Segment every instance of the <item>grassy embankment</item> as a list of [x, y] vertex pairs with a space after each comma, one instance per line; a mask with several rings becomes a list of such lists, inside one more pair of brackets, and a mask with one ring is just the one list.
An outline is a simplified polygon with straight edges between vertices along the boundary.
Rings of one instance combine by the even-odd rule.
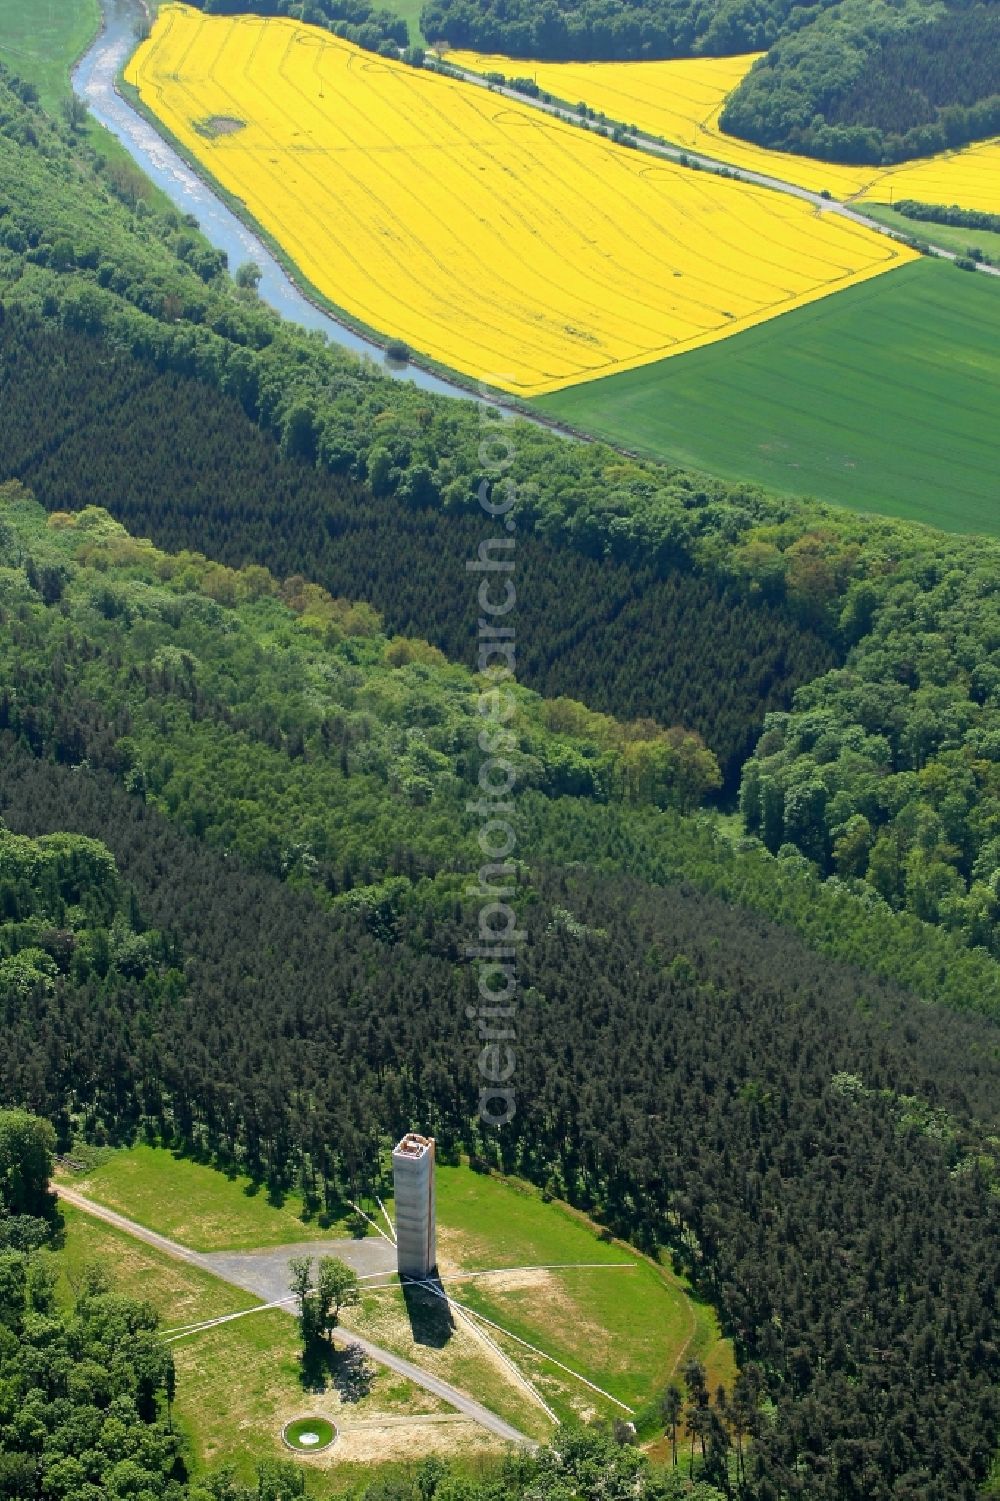
[[[0, 0], [0, 61], [38, 89], [40, 103], [49, 114], [57, 116], [71, 93], [71, 70], [98, 31], [102, 20], [98, 0]], [[97, 121], [90, 117], [82, 127], [85, 139], [113, 167], [128, 175], [136, 190], [150, 206], [162, 212], [173, 208], [168, 197], [141, 172], [124, 146]], [[154, 11], [160, 0], [147, 0], [147, 5]]]

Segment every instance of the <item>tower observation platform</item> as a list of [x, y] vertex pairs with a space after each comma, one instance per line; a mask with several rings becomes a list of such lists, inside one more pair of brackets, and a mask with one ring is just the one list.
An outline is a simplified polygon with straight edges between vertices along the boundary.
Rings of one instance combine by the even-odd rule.
[[434, 1139], [408, 1132], [399, 1142], [392, 1153], [394, 1184], [396, 1229], [398, 1250], [397, 1263], [400, 1277], [424, 1281], [436, 1271], [435, 1150]]

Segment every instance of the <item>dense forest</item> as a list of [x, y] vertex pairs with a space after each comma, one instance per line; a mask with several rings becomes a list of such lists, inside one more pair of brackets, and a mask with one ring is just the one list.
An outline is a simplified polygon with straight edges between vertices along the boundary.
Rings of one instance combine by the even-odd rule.
[[[525, 1113], [499, 1144], [504, 1161], [644, 1239], [668, 1244], [720, 1307], [744, 1357], [762, 1361], [780, 1416], [758, 1448], [758, 1496], [806, 1466], [810, 1497], [888, 1497], [905, 1474], [914, 1496], [971, 1497], [987, 1466], [995, 1423], [994, 1361], [996, 1199], [979, 1165], [982, 1138], [969, 1113], [968, 1024], [941, 1030], [935, 1015], [863, 977], [807, 955], [791, 939], [701, 898], [577, 873], [538, 875], [526, 961], [533, 999], [522, 1015]], [[191, 1139], [257, 1163], [281, 1182], [300, 1172], [330, 1186], [364, 1184], [381, 1126], [405, 1116], [432, 1126], [446, 1148], [496, 1153], [469, 1125], [477, 1081], [466, 1033], [467, 976], [453, 967], [466, 923], [413, 919], [390, 945], [361, 929], [356, 915], [326, 916], [309, 895], [167, 828], [160, 816], [102, 778], [38, 762], [9, 764], [2, 783], [6, 817], [11, 824], [102, 830], [155, 926], [172, 929], [185, 955], [183, 992], [156, 1010], [138, 983], [133, 1020], [83, 1034], [73, 1076], [96, 1081], [95, 1113], [112, 1124], [115, 1099], [168, 1139]], [[42, 1012], [71, 1020], [83, 1008], [59, 988]], [[37, 1071], [45, 1070], [46, 1024], [27, 1037]], [[984, 1121], [996, 1102], [995, 1062], [978, 1095]], [[65, 1022], [51, 1044], [65, 1050], [77, 1036]], [[886, 1425], [876, 1417], [890, 1400], [899, 1417]], [[831, 1259], [821, 1248], [831, 1236], [845, 1254]], [[557, 911], [574, 914], [573, 938]]]
[[766, 0], [750, 6], [741, 0], [718, 0], [709, 6], [694, 0], [546, 0], [541, 6], [529, 0], [428, 0], [421, 14], [421, 28], [430, 41], [517, 57], [562, 60], [634, 60], [702, 55], [722, 56], [767, 49], [793, 20], [799, 8], [790, 0]]
[[727, 100], [720, 122], [725, 131], [760, 144], [838, 162], [885, 164], [932, 154], [1000, 133], [1000, 15], [995, 4], [956, 5], [949, 9], [915, 0], [896, 5], [884, 0], [843, 0], [785, 36], [757, 62]]
[[[371, 608], [339, 599], [296, 576], [281, 585], [260, 565], [237, 572], [191, 553], [169, 555], [133, 541], [104, 512], [56, 513], [47, 528], [42, 510], [15, 490], [6, 492], [2, 536], [7, 563], [20, 562], [23, 576], [7, 579], [4, 604], [18, 615], [18, 628], [0, 633], [0, 657], [6, 669], [0, 697], [0, 724], [40, 752], [125, 772], [130, 786], [198, 832], [285, 875], [295, 873], [330, 894], [382, 880], [405, 851], [409, 873], [475, 864], [475, 842], [455, 843], [466, 800], [477, 794], [477, 679], [416, 638], [386, 638]], [[697, 736], [678, 727], [664, 732], [650, 719], [622, 724], [564, 698], [547, 703], [515, 684], [506, 750], [521, 790], [685, 809], [696, 806], [719, 782], [718, 764]], [[298, 823], [298, 841], [287, 844], [291, 821]]]
[[742, 779], [741, 806], [747, 826], [775, 850], [788, 841], [805, 853], [822, 872], [863, 879], [893, 905], [966, 933], [970, 940], [1000, 953], [1000, 733], [997, 662], [985, 643], [999, 639], [1000, 605], [993, 567], [939, 568], [931, 559], [899, 568], [886, 604], [848, 656], [848, 663], [799, 691], [791, 715], [772, 714]]
[[[475, 1123], [476, 1049], [465, 1015], [476, 981], [458, 957], [474, 917], [463, 890], [473, 854], [454, 838], [467, 741], [446, 719], [471, 712], [452, 667], [435, 659], [394, 662], [369, 615], [315, 593], [308, 611], [271, 593], [257, 566], [242, 580], [206, 560], [137, 546], [99, 512], [46, 518], [29, 500], [7, 496], [3, 611], [7, 661], [0, 799], [8, 953], [22, 980], [6, 1011], [5, 1094], [100, 1142], [144, 1132], [237, 1161], [276, 1185], [299, 1184], [330, 1202], [376, 1187], [384, 1133], [401, 1117], [421, 1121], [442, 1144], [527, 1175], [648, 1246], [664, 1245], [718, 1307], [743, 1359], [758, 1360], [781, 1417], [758, 1438], [751, 1496], [781, 1495], [805, 1464], [811, 1497], [886, 1496], [905, 1473], [920, 1497], [971, 1495], [987, 1464], [997, 1420], [989, 1333], [997, 1289], [987, 1248], [1000, 1202], [991, 1188], [997, 1088], [994, 1021], [957, 1016], [942, 1030], [937, 1012], [871, 975], [815, 955], [793, 934], [696, 890], [535, 861], [522, 874], [527, 939], [519, 1029], [521, 1110], [499, 1137]], [[544, 704], [526, 694], [520, 763], [526, 779], [559, 757]], [[600, 747], [562, 739], [584, 764], [600, 765]], [[834, 1225], [845, 1259], [828, 1260], [820, 1248]], [[899, 1422], [871, 1424], [891, 1396]], [[780, 1184], [780, 1213], [761, 1215]], [[577, 796], [600, 807], [599, 785]]]
[[[385, 1142], [403, 1119], [434, 1132], [444, 1153], [519, 1172], [685, 1270], [763, 1383], [741, 1494], [756, 1501], [974, 1501], [997, 1445], [997, 1025], [1000, 967], [989, 952], [997, 787], [997, 545], [788, 501], [637, 461], [398, 384], [279, 322], [230, 280], [193, 225], [156, 209], [129, 171], [99, 162], [7, 75], [0, 77], [0, 447], [4, 474], [33, 480], [46, 510], [13, 483], [0, 499], [0, 955], [4, 1040], [0, 1100], [48, 1118], [61, 1146], [149, 1137], [210, 1155], [332, 1204], [378, 1185]], [[518, 1113], [499, 1131], [478, 1120], [480, 1046], [467, 1017], [477, 980], [462, 958], [477, 917], [467, 879], [481, 862], [466, 804], [479, 770], [466, 563], [482, 539], [483, 428], [513, 437], [522, 672], [510, 753], [519, 781]], [[613, 1439], [587, 1434], [491, 1479], [486, 1496], [674, 1497], [678, 1488]], [[12, 1495], [117, 1493], [95, 1452], [92, 1477], [67, 1469], [61, 1493], [45, 1474], [55, 1421], [74, 1421], [42, 1352], [12, 1377], [38, 1421], [22, 1430], [0, 1400], [0, 1469], [16, 1453]], [[105, 1284], [84, 1290], [117, 1340], [120, 1318], [150, 1354], [123, 1425], [145, 1443], [141, 1490], [170, 1501], [188, 1483], [163, 1418], [168, 1371], [146, 1315], [108, 1311], [117, 1296]], [[757, 725], [764, 731], [743, 773], [744, 812], [758, 832], [728, 839], [691, 809], [737, 771]], [[90, 1305], [41, 1326], [21, 1296], [10, 1315], [30, 1338], [88, 1349]], [[249, 1492], [222, 1478], [190, 1493], [226, 1501], [296, 1494], [281, 1474]], [[403, 1499], [471, 1494], [457, 1475], [399, 1485]], [[15, 1258], [44, 1254], [29, 1222], [8, 1233]], [[707, 1471], [730, 1493], [724, 1424]], [[884, 838], [898, 844], [902, 876], [886, 886]]]

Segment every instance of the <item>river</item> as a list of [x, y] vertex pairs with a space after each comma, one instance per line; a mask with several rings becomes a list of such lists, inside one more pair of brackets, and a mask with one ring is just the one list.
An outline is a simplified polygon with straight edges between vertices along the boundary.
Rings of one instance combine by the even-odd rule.
[[439, 394], [469, 398], [470, 392], [411, 363], [403, 366], [388, 364], [383, 350], [318, 307], [299, 290], [264, 244], [187, 164], [164, 138], [116, 91], [115, 79], [136, 44], [137, 28], [145, 19], [141, 0], [100, 0], [105, 25], [73, 71], [73, 87], [87, 104], [92, 116], [115, 135], [142, 169], [183, 213], [193, 213], [208, 241], [227, 254], [231, 268], [252, 260], [262, 269], [258, 295], [283, 316], [309, 329], [322, 331], [333, 342], [355, 354], [369, 356], [395, 377], [413, 382], [422, 389]]

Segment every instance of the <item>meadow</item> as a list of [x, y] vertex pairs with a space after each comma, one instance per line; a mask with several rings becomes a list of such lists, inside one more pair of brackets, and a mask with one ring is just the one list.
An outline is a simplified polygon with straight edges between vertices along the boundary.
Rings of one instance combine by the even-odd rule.
[[98, 0], [0, 0], [0, 60], [20, 76], [35, 83], [44, 107], [52, 113], [69, 90], [69, 70], [97, 30], [100, 22]]
[[443, 364], [506, 391], [533, 396], [691, 350], [903, 264], [912, 253], [859, 226], [818, 217], [806, 203], [650, 159], [520, 105], [362, 51], [321, 31], [282, 19], [212, 17], [170, 4], [128, 67], [125, 77], [169, 131], [281, 246], [311, 285], [358, 321]]
[[[691, 1297], [689, 1290], [670, 1270], [640, 1256], [633, 1248], [601, 1237], [591, 1222], [559, 1201], [544, 1203], [538, 1189], [519, 1182], [442, 1165], [437, 1174], [438, 1248], [442, 1276], [484, 1266], [512, 1268], [507, 1276], [457, 1280], [447, 1285], [454, 1298], [581, 1373], [637, 1411], [665, 1386], [690, 1353], [705, 1361], [713, 1387], [732, 1380], [735, 1370], [731, 1346], [721, 1338], [713, 1311]], [[614, 1411], [541, 1361], [534, 1365], [542, 1382], [558, 1378], [563, 1389], [554, 1402], [586, 1398], [607, 1416]], [[524, 1347], [513, 1342], [504, 1346], [520, 1365], [526, 1358]], [[544, 1266], [543, 1272], [519, 1272], [517, 1268]]]
[[978, 250], [994, 264], [1000, 265], [1000, 232], [915, 220], [904, 215], [887, 203], [865, 203], [864, 212], [888, 227], [921, 241], [929, 242], [962, 256], [968, 256], [972, 249]]
[[[303, 1461], [310, 1471], [309, 1494], [320, 1497], [354, 1491], [372, 1462], [393, 1463], [445, 1446], [449, 1452], [458, 1443], [471, 1454], [493, 1447], [488, 1436], [466, 1425], [428, 1421], [451, 1413], [449, 1406], [394, 1372], [375, 1367], [370, 1392], [356, 1402], [344, 1402], [333, 1384], [318, 1392], [304, 1390], [300, 1375], [299, 1338], [294, 1320], [278, 1309], [255, 1313], [176, 1340], [171, 1346], [178, 1373], [174, 1419], [187, 1438], [194, 1473], [231, 1465], [240, 1480], [251, 1482], [257, 1462], [288, 1457], [280, 1436], [283, 1424], [298, 1415], [324, 1415], [337, 1424], [342, 1435], [330, 1453]], [[60, 1302], [72, 1302], [85, 1267], [94, 1262], [110, 1270], [114, 1286], [127, 1295], [153, 1304], [165, 1331], [255, 1307], [257, 1299], [197, 1268], [174, 1260], [74, 1208], [63, 1206], [66, 1239], [52, 1259]], [[484, 1363], [487, 1378], [493, 1369]]]
[[718, 120], [725, 100], [760, 55], [619, 63], [556, 63], [450, 50], [444, 54], [449, 63], [476, 73], [501, 72], [510, 77], [532, 77], [542, 90], [569, 104], [586, 103], [588, 107], [670, 143], [736, 167], [774, 177], [815, 192], [828, 191], [835, 199], [886, 202], [891, 188], [894, 196], [1000, 212], [1000, 140], [988, 141], [932, 158], [889, 168], [835, 164], [757, 146], [722, 132]]
[[238, 1173], [228, 1174], [165, 1149], [139, 1144], [125, 1151], [112, 1152], [95, 1167], [68, 1180], [73, 1187], [91, 1199], [197, 1251], [238, 1250], [282, 1245], [349, 1233], [343, 1219], [331, 1223], [330, 1216], [306, 1216], [302, 1199], [296, 1194], [272, 1197], [265, 1187]]
[[997, 445], [995, 416], [1000, 398], [1000, 282], [925, 258], [892, 276], [849, 291], [708, 350], [546, 399], [538, 404], [547, 414], [639, 451], [787, 493], [809, 494], [862, 510], [909, 518], [950, 530], [1000, 533], [996, 494]]

